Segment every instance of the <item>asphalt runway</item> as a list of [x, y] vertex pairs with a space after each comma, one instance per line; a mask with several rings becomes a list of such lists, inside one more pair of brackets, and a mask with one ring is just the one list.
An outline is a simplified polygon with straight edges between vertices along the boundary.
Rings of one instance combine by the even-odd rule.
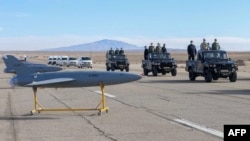
[[[160, 141], [164, 140], [173, 141], [223, 141], [223, 128], [224, 124], [250, 124], [250, 89], [249, 85], [250, 79], [250, 73], [238, 72], [238, 81], [235, 83], [230, 83], [228, 79], [220, 79], [211, 83], [205, 83], [203, 78], [199, 77], [195, 82], [188, 81], [188, 73], [184, 71], [184, 68], [178, 68], [178, 73], [176, 77], [172, 77], [169, 73], [165, 76], [160, 75], [156, 77], [151, 76], [145, 77], [138, 81], [130, 83], [108, 86], [105, 87], [106, 99], [107, 106], [109, 107], [109, 113], [103, 113], [98, 117], [97, 111], [71, 112], [45, 112], [37, 113], [31, 116], [30, 112], [33, 108], [33, 96], [32, 89], [20, 87], [13, 89], [8, 86], [8, 80], [12, 75], [0, 72], [0, 140], [7, 141], [67, 141], [71, 140], [102, 141], [153, 141]], [[40, 102], [44, 107], [53, 108], [88, 108], [95, 107], [99, 102], [101, 97], [97, 91], [101, 91], [98, 86], [96, 87], [54, 89], [38, 89], [38, 97]], [[131, 68], [131, 72], [141, 74], [140, 64], [136, 64], [134, 68]], [[97, 67], [93, 69], [104, 70], [105, 68]]]

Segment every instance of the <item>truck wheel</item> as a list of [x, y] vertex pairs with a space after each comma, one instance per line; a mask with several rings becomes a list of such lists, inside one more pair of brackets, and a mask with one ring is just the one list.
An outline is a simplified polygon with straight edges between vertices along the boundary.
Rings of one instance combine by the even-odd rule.
[[113, 65], [111, 68], [112, 71], [115, 71], [115, 69]]
[[217, 76], [213, 76], [213, 80], [218, 80], [218, 77]]
[[162, 70], [162, 75], [166, 75], [166, 71], [164, 70]]
[[147, 76], [148, 75], [148, 71], [145, 67], [143, 70], [144, 71], [144, 75]]
[[189, 71], [189, 80], [191, 81], [195, 81], [196, 77], [193, 71]]
[[237, 72], [233, 72], [229, 77], [230, 82], [236, 82], [237, 80]]
[[105, 68], [107, 69], [105, 70], [110, 71], [110, 68], [108, 67]]
[[152, 70], [153, 76], [157, 76], [158, 72], [156, 67], [153, 67]]
[[126, 72], [129, 72], [129, 67], [127, 67], [125, 68]]
[[176, 76], [177, 75], [177, 71], [176, 68], [172, 70], [171, 73], [172, 76]]
[[205, 81], [208, 82], [212, 82], [212, 73], [208, 70], [206, 70], [205, 73]]

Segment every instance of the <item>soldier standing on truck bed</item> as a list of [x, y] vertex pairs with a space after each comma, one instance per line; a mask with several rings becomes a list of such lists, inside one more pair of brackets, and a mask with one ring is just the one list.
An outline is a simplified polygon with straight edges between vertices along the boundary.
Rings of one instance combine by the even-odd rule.
[[118, 55], [119, 54], [119, 50], [120, 49], [116, 48], [115, 53], [115, 55]]
[[204, 38], [202, 43], [200, 45], [200, 50], [208, 50], [208, 44], [206, 42], [205, 38]]
[[147, 46], [145, 46], [144, 55], [144, 60], [147, 60], [148, 58], [148, 50]]
[[123, 55], [124, 53], [124, 51], [122, 47], [119, 52], [120, 55]]
[[194, 45], [192, 40], [191, 39], [190, 43], [187, 48], [188, 58], [188, 60], [194, 60], [195, 57], [197, 52], [196, 49], [195, 45]]
[[109, 55], [113, 56], [114, 54], [114, 50], [111, 48], [110, 47], [109, 54]]
[[164, 54], [165, 52], [166, 54], [167, 50], [165, 46], [165, 44], [164, 42], [162, 49], [161, 49]]
[[155, 52], [160, 53], [161, 52], [161, 48], [160, 43], [157, 43], [157, 45], [155, 51]]
[[149, 53], [153, 53], [154, 51], [154, 47], [152, 42], [149, 47]]
[[217, 43], [217, 39], [214, 39], [214, 41], [212, 45], [212, 50], [220, 50], [220, 46], [218, 42]]

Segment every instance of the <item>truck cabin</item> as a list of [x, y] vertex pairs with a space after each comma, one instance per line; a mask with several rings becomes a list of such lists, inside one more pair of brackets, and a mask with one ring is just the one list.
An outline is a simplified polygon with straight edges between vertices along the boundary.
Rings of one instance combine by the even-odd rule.
[[154, 60], [158, 59], [163, 60], [168, 60], [169, 59], [170, 61], [171, 57], [169, 53], [151, 53], [148, 55], [148, 59], [150, 60]]
[[122, 54], [118, 54], [120, 55], [115, 55], [111, 56], [111, 60], [112, 59], [124, 60], [127, 59], [126, 55]]
[[229, 59], [226, 52], [225, 51], [221, 51], [220, 49], [220, 51], [216, 50], [210, 50], [208, 51], [199, 51], [197, 58], [197, 60], [203, 61], [209, 59], [209, 60], [214, 59], [218, 59], [227, 60]]

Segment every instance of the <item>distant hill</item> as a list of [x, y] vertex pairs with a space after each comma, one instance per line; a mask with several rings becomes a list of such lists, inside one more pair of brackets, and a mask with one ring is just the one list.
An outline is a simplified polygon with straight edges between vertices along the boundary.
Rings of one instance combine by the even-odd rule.
[[104, 51], [108, 50], [112, 47], [115, 51], [116, 48], [123, 48], [125, 50], [143, 50], [143, 47], [139, 47], [135, 45], [130, 44], [122, 41], [111, 40], [107, 39], [102, 39], [104, 40], [101, 40], [89, 43], [82, 44], [69, 46], [65, 47], [61, 47], [49, 49], [43, 50], [46, 51]]

